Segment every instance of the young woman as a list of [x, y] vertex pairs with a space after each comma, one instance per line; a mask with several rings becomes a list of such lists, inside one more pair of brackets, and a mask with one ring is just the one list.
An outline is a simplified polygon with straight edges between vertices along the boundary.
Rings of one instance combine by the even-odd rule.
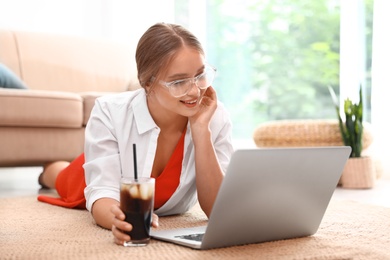
[[[133, 176], [133, 155], [132, 144], [136, 143], [138, 175], [156, 178], [155, 199], [155, 213], [160, 216], [187, 212], [197, 201], [208, 217], [228, 165], [233, 149], [231, 142], [231, 121], [225, 108], [217, 99], [216, 93], [211, 85], [215, 75], [215, 69], [207, 64], [202, 46], [195, 36], [179, 25], [160, 23], [149, 28], [140, 39], [136, 52], [138, 78], [142, 88], [135, 91], [106, 96], [97, 99], [86, 128], [85, 153], [70, 164], [66, 162], [58, 162], [47, 166], [40, 178], [41, 183], [49, 187], [55, 186], [62, 198], [56, 199], [39, 196], [39, 200], [67, 207], [86, 207], [92, 214], [97, 224], [112, 231], [116, 244], [122, 244], [131, 238], [120, 230], [130, 231], [133, 227], [124, 221], [125, 216], [119, 207], [119, 184], [121, 176]], [[154, 215], [153, 227], [158, 225], [158, 217]]]

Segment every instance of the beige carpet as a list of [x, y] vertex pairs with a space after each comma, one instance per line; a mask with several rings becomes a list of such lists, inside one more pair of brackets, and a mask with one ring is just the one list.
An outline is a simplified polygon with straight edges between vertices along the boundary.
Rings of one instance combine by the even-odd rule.
[[[390, 259], [390, 208], [386, 208], [351, 202], [331, 202], [319, 230], [314, 236], [303, 238], [202, 251], [194, 250], [171, 244], [154, 240], [145, 248], [127, 248], [115, 245], [110, 231], [97, 227], [87, 211], [67, 209], [38, 202], [35, 197], [0, 198], [0, 259], [149, 259], [284, 259]], [[206, 223], [205, 217], [197, 207], [190, 212], [180, 216], [160, 218], [161, 228], [193, 226]]]

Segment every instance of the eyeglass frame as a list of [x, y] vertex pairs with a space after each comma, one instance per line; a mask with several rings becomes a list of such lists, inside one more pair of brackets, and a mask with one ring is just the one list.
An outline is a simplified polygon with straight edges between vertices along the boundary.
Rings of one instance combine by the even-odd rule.
[[182, 79], [175, 80], [168, 82], [160, 80], [158, 83], [167, 88], [169, 92], [173, 97], [177, 98], [182, 97], [188, 94], [188, 93], [191, 89], [192, 88], [188, 88], [188, 89], [184, 94], [177, 96], [173, 95], [171, 91], [171, 86], [176, 83], [189, 80], [192, 80], [192, 84], [194, 84], [201, 90], [207, 89], [211, 84], [207, 86], [204, 88], [200, 88], [198, 85], [198, 81], [200, 77], [206, 74], [206, 69], [212, 69], [210, 70], [214, 72], [213, 78], [211, 82], [212, 83], [215, 78], [215, 77], [217, 70], [216, 68], [206, 63], [204, 71], [200, 74], [194, 77], [193, 77]]

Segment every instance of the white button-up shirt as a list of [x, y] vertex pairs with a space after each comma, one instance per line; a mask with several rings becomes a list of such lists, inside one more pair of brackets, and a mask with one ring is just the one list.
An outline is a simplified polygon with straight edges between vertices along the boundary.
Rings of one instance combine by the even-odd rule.
[[[94, 202], [101, 198], [111, 198], [119, 201], [120, 187], [120, 177], [125, 176], [134, 176], [133, 149], [133, 142], [137, 146], [137, 172], [139, 177], [150, 177], [156, 151], [158, 138], [160, 130], [150, 115], [147, 105], [145, 92], [142, 88], [137, 90], [104, 96], [97, 99], [86, 128], [85, 139], [85, 162], [84, 166], [87, 187], [85, 189], [86, 207], [90, 212]], [[184, 144], [184, 154], [179, 186], [169, 200], [161, 207], [154, 212], [159, 215], [179, 214], [185, 212], [193, 206], [197, 201], [195, 178], [195, 151], [191, 136], [191, 129], [188, 124]], [[233, 151], [231, 139], [231, 131], [232, 125], [227, 111], [220, 101], [210, 123], [213, 144], [222, 169], [225, 173]]]

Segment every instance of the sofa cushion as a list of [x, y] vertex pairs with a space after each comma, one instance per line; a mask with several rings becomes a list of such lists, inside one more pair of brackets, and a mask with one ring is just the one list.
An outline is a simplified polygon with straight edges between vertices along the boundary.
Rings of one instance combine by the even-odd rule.
[[22, 79], [21, 75], [21, 71], [19, 55], [18, 50], [17, 43], [15, 39], [13, 31], [8, 30], [0, 29], [0, 62], [7, 66], [9, 69], [13, 71], [16, 75], [17, 76]]
[[0, 126], [14, 126], [37, 127], [51, 127], [74, 128], [78, 128], [82, 127], [83, 117], [83, 101], [80, 95], [74, 93], [50, 91], [28, 90], [30, 91], [22, 90], [0, 89]]
[[137, 76], [134, 55], [129, 45], [119, 43], [111, 41], [85, 38], [67, 35], [60, 35], [45, 33], [14, 31], [13, 34], [17, 47], [17, 52], [19, 55], [21, 78], [31, 89], [75, 92], [98, 91], [121, 92], [127, 90], [131, 82], [136, 82]]

